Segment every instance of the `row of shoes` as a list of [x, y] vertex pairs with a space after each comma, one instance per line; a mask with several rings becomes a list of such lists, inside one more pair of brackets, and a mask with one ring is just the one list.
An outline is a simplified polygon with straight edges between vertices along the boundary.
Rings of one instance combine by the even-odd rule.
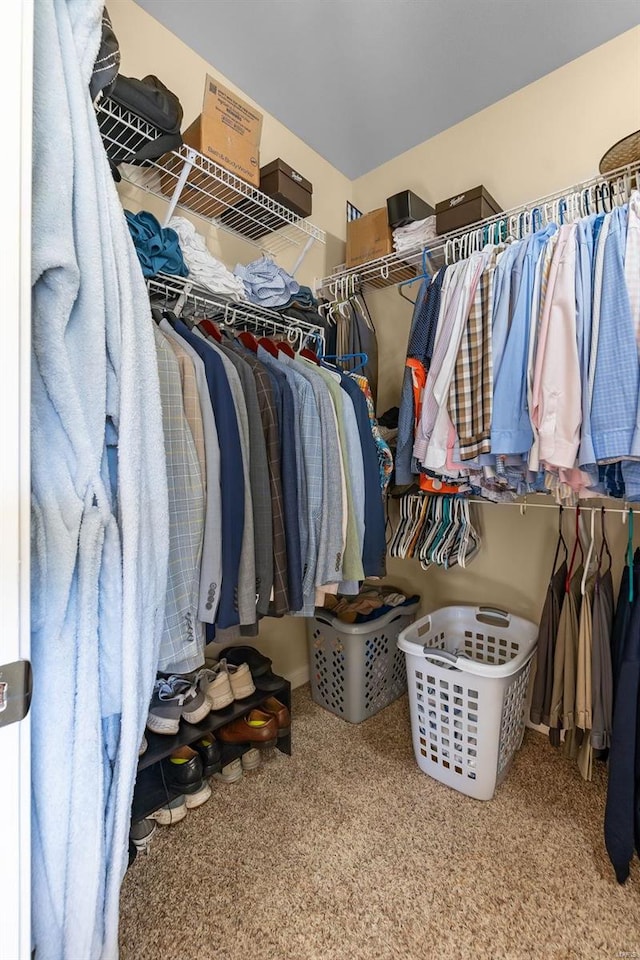
[[259, 688], [266, 691], [280, 690], [283, 680], [271, 672], [271, 661], [254, 648], [246, 646], [226, 648], [222, 653], [220, 660], [207, 662], [205, 666], [194, 674], [159, 677], [155, 682], [147, 720], [147, 728], [157, 734], [174, 735], [178, 732], [180, 720], [193, 724], [200, 723], [209, 713], [224, 710], [234, 702], [243, 700], [253, 695], [256, 689], [255, 677]]
[[[252, 710], [244, 717], [238, 718], [218, 730], [216, 736], [212, 733], [202, 736], [191, 745], [182, 746], [161, 761], [163, 781], [168, 789], [179, 790], [180, 794], [145, 818], [132, 824], [130, 831], [131, 862], [137, 851], [147, 851], [158, 824], [165, 826], [175, 825], [183, 820], [189, 811], [205, 804], [212, 794], [209, 777], [228, 785], [238, 782], [244, 774], [257, 770], [279, 738], [285, 737], [290, 733], [291, 723], [289, 709], [274, 697], [268, 697], [259, 709]], [[240, 747], [251, 744], [257, 744], [239, 754]]]

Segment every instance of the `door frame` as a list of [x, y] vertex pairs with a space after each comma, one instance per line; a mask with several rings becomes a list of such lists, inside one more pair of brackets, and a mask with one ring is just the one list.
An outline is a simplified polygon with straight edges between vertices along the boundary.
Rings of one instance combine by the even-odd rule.
[[[32, 138], [33, 0], [5, 0], [2, 11], [4, 44], [0, 64], [0, 88], [6, 92], [3, 99], [4, 143], [0, 165], [5, 191], [3, 198], [3, 229], [0, 233], [0, 299], [3, 315], [0, 361], [0, 409], [2, 413], [2, 467], [0, 471], [0, 664], [30, 659], [30, 357], [31, 333], [31, 195]], [[20, 722], [0, 728], [0, 861], [3, 869], [0, 881], [0, 960], [26, 960], [31, 956], [30, 771], [30, 715]]]

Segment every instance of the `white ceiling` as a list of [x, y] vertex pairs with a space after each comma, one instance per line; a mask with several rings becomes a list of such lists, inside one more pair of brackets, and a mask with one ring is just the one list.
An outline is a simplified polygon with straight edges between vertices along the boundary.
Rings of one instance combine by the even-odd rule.
[[140, 5], [347, 176], [359, 176], [639, 23], [640, 0], [135, 0]]

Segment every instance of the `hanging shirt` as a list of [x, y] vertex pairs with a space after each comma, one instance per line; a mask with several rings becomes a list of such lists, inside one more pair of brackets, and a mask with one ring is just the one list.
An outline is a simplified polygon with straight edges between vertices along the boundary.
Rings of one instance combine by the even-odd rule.
[[[609, 231], [604, 240], [602, 230], [598, 240], [598, 247], [604, 243], [600, 305], [598, 321], [597, 355], [595, 369], [591, 418], [593, 443], [597, 462], [626, 458], [632, 453], [638, 403], [639, 373], [638, 353], [630, 303], [624, 276], [624, 248], [627, 220], [627, 209], [621, 206], [608, 215]], [[594, 325], [596, 316], [594, 304]]]

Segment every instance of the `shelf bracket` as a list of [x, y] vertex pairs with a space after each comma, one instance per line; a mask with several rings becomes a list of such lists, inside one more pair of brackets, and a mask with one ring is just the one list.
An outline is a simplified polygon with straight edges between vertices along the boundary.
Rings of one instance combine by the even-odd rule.
[[197, 154], [195, 150], [189, 149], [181, 172], [173, 192], [166, 215], [164, 219], [163, 227], [167, 227], [170, 221], [173, 216], [182, 191], [195, 160]]
[[305, 258], [308, 252], [316, 239], [312, 236], [310, 236], [302, 250], [296, 260], [291, 271], [291, 276], [295, 276], [295, 275]]

